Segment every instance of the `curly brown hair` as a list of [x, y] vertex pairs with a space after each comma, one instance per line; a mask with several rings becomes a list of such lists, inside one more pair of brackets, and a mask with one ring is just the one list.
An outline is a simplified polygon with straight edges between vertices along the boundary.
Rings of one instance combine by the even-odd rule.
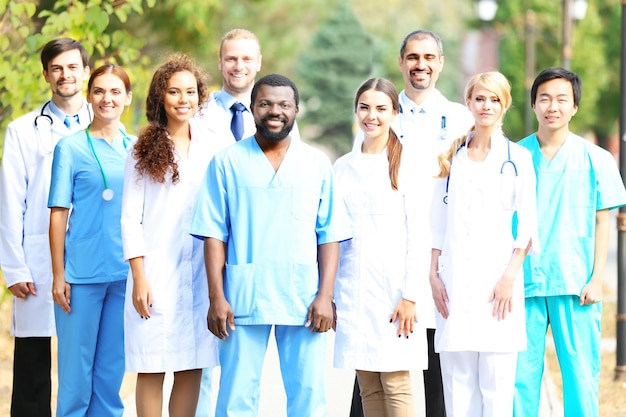
[[156, 70], [150, 85], [146, 101], [146, 115], [149, 125], [142, 130], [135, 145], [133, 155], [137, 161], [135, 168], [141, 175], [145, 174], [160, 183], [165, 183], [166, 175], [171, 169], [171, 180], [174, 185], [179, 182], [178, 166], [175, 160], [174, 145], [170, 139], [167, 130], [167, 117], [164, 106], [164, 99], [167, 88], [168, 81], [176, 72], [189, 71], [196, 77], [199, 105], [205, 104], [209, 94], [208, 90], [207, 77], [192, 59], [185, 54], [177, 53], [168, 57], [167, 61]]

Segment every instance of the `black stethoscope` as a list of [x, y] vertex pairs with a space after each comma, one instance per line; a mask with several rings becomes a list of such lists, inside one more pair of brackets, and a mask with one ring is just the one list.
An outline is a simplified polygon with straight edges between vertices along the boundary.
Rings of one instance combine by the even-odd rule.
[[[89, 128], [91, 127], [89, 125], [86, 130], [86, 134], [91, 150], [98, 165], [100, 169], [105, 189], [102, 193], [102, 199], [105, 201], [111, 201], [114, 197], [114, 191], [108, 186], [108, 182], [103, 168], [100, 160], [95, 150], [92, 137], [91, 137]], [[120, 132], [123, 136], [123, 145], [126, 150], [131, 140], [123, 130], [119, 129]]]
[[[45, 113], [45, 109], [50, 105], [51, 100], [48, 100], [42, 107], [39, 115], [34, 118], [34, 125], [40, 147], [45, 155], [50, 155], [54, 151], [53, 134], [52, 129], [53, 123], [53, 119], [50, 115]], [[40, 128], [40, 121], [42, 117], [48, 124], [49, 130], [49, 142], [51, 145], [50, 149], [44, 146], [44, 142], [41, 137]], [[87, 106], [87, 110], [89, 114], [89, 120], [93, 119], [92, 118], [90, 109]]]
[[[508, 165], [512, 168], [515, 175], [517, 178], [518, 174], [516, 164], [511, 160], [510, 149], [510, 140], [505, 138], [507, 145], [507, 159], [501, 164], [500, 174], [503, 175], [505, 171], [506, 166]], [[448, 194], [450, 175], [446, 179], [446, 183], [445, 194], [441, 201], [445, 204], [448, 204]], [[456, 152], [466, 145], [464, 141]]]

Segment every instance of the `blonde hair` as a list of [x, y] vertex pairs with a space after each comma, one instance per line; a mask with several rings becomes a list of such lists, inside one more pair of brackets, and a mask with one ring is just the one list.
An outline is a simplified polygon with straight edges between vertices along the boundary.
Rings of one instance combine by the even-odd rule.
[[[505, 76], [499, 72], [494, 71], [475, 74], [466, 84], [465, 93], [466, 102], [470, 100], [475, 89], [479, 85], [492, 92], [498, 97], [502, 106], [502, 112], [498, 123], [502, 123], [504, 116], [512, 104], [511, 85]], [[444, 178], [450, 175], [451, 162], [454, 156], [457, 152], [464, 144], [469, 134], [475, 130], [475, 126], [471, 126], [473, 127], [464, 135], [454, 140], [447, 151], [438, 155], [438, 161], [440, 168], [440, 172], [436, 178]]]
[[255, 41], [258, 47], [258, 54], [261, 54], [260, 42], [256, 35], [252, 32], [246, 29], [232, 29], [223, 36], [221, 40], [219, 52], [219, 56], [221, 59], [224, 44], [228, 41], [233, 40], [237, 40], [242, 39], [251, 40]]

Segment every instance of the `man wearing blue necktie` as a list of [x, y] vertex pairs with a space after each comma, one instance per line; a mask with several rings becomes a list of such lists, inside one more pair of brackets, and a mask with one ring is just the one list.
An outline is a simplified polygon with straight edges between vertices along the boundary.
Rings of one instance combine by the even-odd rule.
[[234, 29], [225, 34], [221, 42], [218, 59], [218, 66], [222, 74], [223, 82], [221, 90], [212, 93], [209, 100], [197, 114], [195, 119], [202, 129], [208, 130], [211, 140], [218, 142], [219, 146], [223, 147], [254, 134], [256, 130], [253, 118], [250, 109], [250, 96], [257, 73], [261, 68], [262, 57], [258, 38], [251, 32], [244, 29]]
[[[250, 111], [251, 92], [258, 72], [261, 68], [262, 57], [258, 38], [251, 32], [244, 29], [234, 29], [225, 34], [221, 42], [218, 58], [218, 66], [222, 74], [223, 80], [222, 89], [211, 94], [210, 98], [196, 115], [193, 120], [206, 132], [210, 140], [216, 142], [215, 150], [222, 148], [242, 139], [253, 135], [256, 129], [253, 117]], [[208, 368], [203, 370], [202, 380], [196, 415], [196, 417], [214, 417], [214, 407], [212, 403], [212, 380], [213, 368]]]

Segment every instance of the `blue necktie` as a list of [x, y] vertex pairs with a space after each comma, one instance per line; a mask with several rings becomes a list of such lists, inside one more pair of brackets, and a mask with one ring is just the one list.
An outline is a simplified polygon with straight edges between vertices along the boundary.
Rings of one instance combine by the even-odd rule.
[[75, 115], [66, 115], [64, 121], [65, 126], [69, 129], [70, 129], [75, 125], [73, 124], [78, 123], [78, 116], [77, 114]]
[[241, 140], [244, 133], [244, 126], [243, 111], [247, 108], [243, 104], [239, 102], [235, 102], [230, 108], [233, 114], [231, 121], [231, 130], [236, 140], [237, 141]]

